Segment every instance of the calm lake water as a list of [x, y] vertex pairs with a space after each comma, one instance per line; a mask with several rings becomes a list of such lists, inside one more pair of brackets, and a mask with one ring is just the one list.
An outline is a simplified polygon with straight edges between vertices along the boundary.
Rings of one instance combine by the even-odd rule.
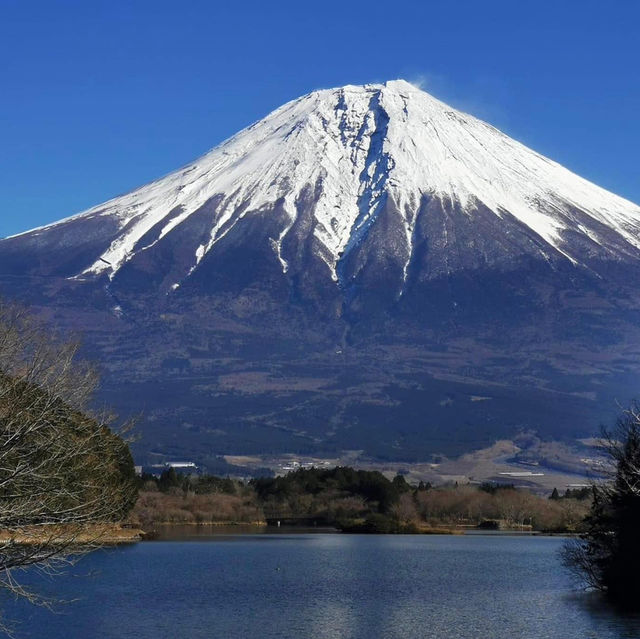
[[84, 559], [69, 575], [55, 578], [46, 584], [50, 593], [74, 602], [58, 607], [58, 614], [22, 605], [9, 607], [10, 617], [20, 621], [18, 636], [48, 639], [148, 639], [355, 638], [519, 639], [570, 639], [640, 637], [640, 619], [617, 616], [593, 596], [576, 592], [569, 576], [558, 560], [561, 538], [492, 536], [368, 536], [331, 534], [267, 535], [216, 536], [207, 540], [150, 542], [96, 553]]

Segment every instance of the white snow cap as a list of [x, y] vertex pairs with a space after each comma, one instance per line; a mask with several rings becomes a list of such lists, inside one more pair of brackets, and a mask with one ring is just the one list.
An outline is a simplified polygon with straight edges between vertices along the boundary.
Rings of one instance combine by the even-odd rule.
[[[289, 220], [273, 244], [285, 272], [288, 265], [279, 248], [298, 215], [296, 200], [306, 187], [323, 184], [314, 209], [316, 239], [327, 249], [322, 253], [336, 279], [336, 265], [342, 255], [358, 243], [360, 236], [375, 219], [376, 204], [382, 195], [392, 199], [400, 212], [415, 210], [424, 195], [436, 196], [459, 204], [472, 218], [479, 202], [500, 217], [511, 214], [572, 261], [571, 248], [561, 237], [567, 227], [601, 244], [598, 231], [575, 221], [571, 211], [577, 209], [613, 231], [634, 247], [640, 248], [640, 207], [593, 184], [531, 150], [478, 119], [454, 109], [402, 79], [389, 82], [316, 91], [288, 103], [221, 144], [191, 164], [154, 182], [79, 215], [116, 216], [122, 229], [109, 248], [84, 274], [106, 272], [112, 276], [133, 254], [135, 246], [148, 230], [167, 218], [159, 239], [173, 230], [215, 194], [221, 197], [209, 238], [194, 254], [194, 268], [225, 234], [246, 215], [267, 208], [281, 198]], [[407, 212], [406, 233], [410, 241], [413, 221]]]

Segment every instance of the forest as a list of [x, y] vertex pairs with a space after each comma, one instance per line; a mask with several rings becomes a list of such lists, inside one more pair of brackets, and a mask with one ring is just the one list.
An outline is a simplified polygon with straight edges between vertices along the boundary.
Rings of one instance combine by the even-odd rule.
[[151, 533], [157, 524], [234, 524], [320, 526], [336, 528], [345, 532], [415, 533], [440, 532], [456, 532], [471, 528], [534, 530], [548, 532], [579, 532], [591, 505], [591, 490], [566, 490], [563, 495], [555, 489], [549, 496], [541, 496], [513, 486], [495, 483], [433, 486], [422, 482], [415, 486], [409, 485], [401, 474], [389, 479], [378, 471], [357, 470], [349, 467], [337, 467], [332, 469], [298, 469], [280, 477], [252, 479], [248, 482], [212, 476], [180, 475], [170, 468], [159, 477], [145, 475], [139, 478], [139, 498], [129, 518], [131, 524]]

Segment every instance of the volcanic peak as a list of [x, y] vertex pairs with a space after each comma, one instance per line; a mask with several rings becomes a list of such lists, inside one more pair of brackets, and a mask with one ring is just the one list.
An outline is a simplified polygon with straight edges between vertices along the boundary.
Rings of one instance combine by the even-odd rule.
[[[149, 249], [186, 223], [192, 215], [214, 199], [218, 201], [208, 234], [195, 250], [187, 278], [232, 230], [254, 216], [268, 216], [277, 204], [285, 215], [271, 244], [285, 274], [292, 259], [282, 245], [299, 219], [302, 205], [312, 208], [313, 223], [310, 228], [318, 256], [325, 262], [332, 279], [344, 285], [344, 261], [363, 244], [383, 211], [389, 206], [399, 213], [394, 251], [404, 264], [404, 277], [414, 254], [416, 225], [420, 208], [425, 201], [439, 200], [444, 208], [460, 210], [472, 220], [481, 207], [490, 210], [500, 221], [514, 221], [539, 241], [542, 257], [559, 254], [577, 265], [581, 259], [567, 239], [569, 231], [596, 249], [614, 255], [622, 249], [635, 253], [640, 247], [640, 207], [592, 184], [472, 116], [452, 108], [404, 80], [315, 91], [281, 107], [185, 167], [147, 185], [57, 224], [67, 224], [78, 218], [108, 218], [117, 221], [118, 230], [103, 253], [78, 276], [84, 278], [106, 273], [111, 279], [134, 255]], [[46, 234], [47, 226], [30, 233]]]

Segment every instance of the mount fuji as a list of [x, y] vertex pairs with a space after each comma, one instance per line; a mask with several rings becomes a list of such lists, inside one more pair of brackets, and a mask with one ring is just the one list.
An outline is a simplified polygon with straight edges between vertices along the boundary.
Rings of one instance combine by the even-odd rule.
[[638, 390], [640, 369], [640, 207], [579, 177], [477, 119], [452, 108], [406, 82], [400, 81], [316, 91], [286, 104], [173, 174], [62, 221], [0, 240], [0, 294], [30, 303], [63, 327], [83, 331], [88, 352], [103, 364], [105, 398], [123, 413], [144, 411], [138, 455], [186, 455], [200, 459], [219, 453], [335, 452], [348, 449], [379, 458], [426, 460], [437, 454], [456, 454], [534, 430], [542, 439], [570, 439], [590, 434]]

